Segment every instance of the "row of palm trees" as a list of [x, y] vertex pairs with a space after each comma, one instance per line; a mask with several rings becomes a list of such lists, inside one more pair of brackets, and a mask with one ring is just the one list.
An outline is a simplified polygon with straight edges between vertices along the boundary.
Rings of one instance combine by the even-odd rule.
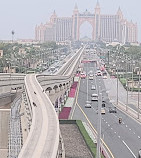
[[[52, 49], [54, 48], [48, 48], [48, 46], [51, 46], [51, 44], [40, 44], [39, 47], [34, 47], [34, 45], [32, 45], [28, 46], [15, 43], [11, 43], [7, 44], [3, 43], [0, 43], [0, 50], [3, 50], [3, 56], [1, 56], [0, 61], [0, 72], [12, 72], [21, 73], [25, 73], [29, 70], [40, 71], [40, 69], [37, 69], [37, 66], [44, 62], [49, 62], [51, 57], [56, 52]], [[21, 48], [26, 52], [24, 53], [19, 53], [19, 49]], [[52, 47], [56, 47], [54, 46], [56, 45], [52, 44]]]

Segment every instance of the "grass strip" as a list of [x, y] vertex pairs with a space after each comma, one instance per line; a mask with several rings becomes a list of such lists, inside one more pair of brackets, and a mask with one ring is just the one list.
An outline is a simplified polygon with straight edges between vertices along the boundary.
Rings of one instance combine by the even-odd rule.
[[[81, 120], [76, 120], [76, 123], [85, 141], [88, 147], [94, 158], [96, 157], [96, 144], [94, 144], [94, 143], [88, 134], [84, 126], [83, 125]], [[103, 154], [102, 156], [101, 154], [101, 158], [104, 158]]]

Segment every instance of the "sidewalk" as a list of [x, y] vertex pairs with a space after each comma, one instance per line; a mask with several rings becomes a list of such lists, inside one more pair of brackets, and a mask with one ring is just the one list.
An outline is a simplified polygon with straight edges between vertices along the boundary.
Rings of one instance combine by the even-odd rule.
[[59, 119], [68, 119], [73, 105], [74, 104], [76, 92], [79, 79], [79, 77], [75, 77], [74, 83], [72, 85], [70, 89], [70, 91], [66, 102], [62, 110], [59, 114]]

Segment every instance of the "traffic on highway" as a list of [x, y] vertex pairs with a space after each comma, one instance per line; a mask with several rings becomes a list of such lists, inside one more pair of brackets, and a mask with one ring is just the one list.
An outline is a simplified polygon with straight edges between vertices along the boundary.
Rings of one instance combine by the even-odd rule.
[[[127, 158], [125, 157], [132, 158], [136, 158], [138, 157], [138, 153], [141, 147], [141, 140], [140, 123], [134, 119], [133, 119], [128, 115], [120, 110], [116, 106], [116, 104], [113, 104], [108, 95], [109, 95], [109, 91], [112, 91], [112, 93], [115, 93], [109, 85], [109, 89], [104, 83], [105, 80], [110, 80], [111, 82], [116, 79], [112, 78], [114, 79], [108, 79], [108, 75], [106, 75], [106, 72], [102, 73], [102, 72], [98, 66], [102, 65], [101, 64], [101, 60], [94, 54], [90, 53], [86, 53], [85, 56], [85, 61], [81, 61], [83, 62], [82, 68], [83, 66], [83, 70], [81, 73], [81, 77], [80, 84], [75, 107], [74, 106], [75, 110], [72, 116], [73, 119], [80, 119], [83, 121], [91, 124], [96, 131], [99, 125], [98, 122], [98, 105], [99, 107], [98, 101], [99, 93], [102, 93], [102, 97], [101, 114], [101, 138], [106, 144], [105, 149], [106, 147], [109, 152], [111, 157], [120, 158]], [[95, 62], [89, 61], [89, 59], [93, 59], [91, 58], [95, 58], [98, 60]], [[85, 78], [84, 76], [83, 74], [85, 74]]]

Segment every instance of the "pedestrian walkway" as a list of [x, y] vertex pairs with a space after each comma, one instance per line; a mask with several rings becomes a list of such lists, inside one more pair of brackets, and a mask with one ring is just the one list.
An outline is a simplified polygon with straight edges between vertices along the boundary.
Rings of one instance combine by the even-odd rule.
[[72, 108], [75, 98], [73, 97], [69, 97], [67, 100], [65, 105], [63, 106], [66, 107], [71, 107]]
[[69, 117], [70, 112], [74, 103], [75, 99], [76, 92], [79, 79], [79, 78], [77, 75], [74, 79], [74, 82], [71, 87], [70, 90], [67, 101], [66, 102], [62, 110], [59, 115], [59, 119], [68, 119]]

